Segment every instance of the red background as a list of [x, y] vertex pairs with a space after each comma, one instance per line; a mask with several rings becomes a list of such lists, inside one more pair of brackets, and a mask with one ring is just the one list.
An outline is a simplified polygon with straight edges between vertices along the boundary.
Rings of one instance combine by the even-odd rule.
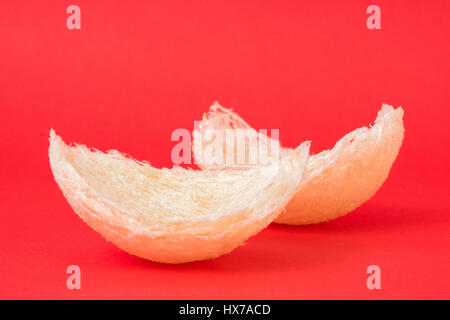
[[[449, 190], [450, 22], [450, 1], [255, 1], [109, 1], [2, 1], [0, 5], [0, 166], [0, 298], [345, 298], [450, 298]], [[51, 127], [67, 141], [78, 142], [104, 150], [114, 148], [150, 162], [157, 167], [171, 166], [170, 152], [175, 143], [170, 141], [171, 132], [177, 128], [191, 128], [214, 100], [234, 109], [256, 128], [280, 128], [280, 140], [287, 146], [295, 146], [305, 139], [311, 139], [313, 152], [332, 147], [339, 138], [349, 131], [372, 122], [383, 102], [404, 107], [406, 132], [403, 147], [387, 181], [374, 198], [347, 216], [328, 223], [307, 227], [271, 226], [231, 253], [214, 260], [180, 265], [163, 265], [142, 260], [119, 250], [85, 225], [73, 212], [54, 181], [48, 163], [48, 134]], [[82, 290], [66, 289], [66, 267], [72, 264], [80, 265], [82, 274]], [[82, 13], [82, 30], [66, 29], [66, 7], [78, 3]], [[366, 9], [372, 3], [381, 7], [382, 30], [368, 30]], [[366, 269], [371, 263], [381, 266], [381, 290], [368, 290]]]

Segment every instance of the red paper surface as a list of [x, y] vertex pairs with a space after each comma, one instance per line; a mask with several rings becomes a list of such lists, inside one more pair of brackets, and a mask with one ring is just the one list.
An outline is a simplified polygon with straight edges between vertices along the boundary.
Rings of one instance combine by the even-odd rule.
[[[450, 70], [450, 1], [103, 1], [1, 1], [0, 6], [0, 180], [0, 298], [149, 298], [262, 298], [267, 299], [352, 298], [450, 298], [449, 144]], [[169, 140], [175, 128], [191, 128], [214, 100], [234, 109], [256, 128], [280, 128], [280, 139], [285, 146], [294, 147], [304, 140], [312, 140], [313, 153], [329, 148], [347, 132], [372, 122], [383, 101], [405, 109], [405, 140], [387, 181], [372, 199], [353, 212], [332, 222], [306, 227], [272, 225], [231, 253], [214, 260], [178, 265], [165, 265], [142, 260], [118, 249], [84, 224], [74, 213], [54, 181], [48, 162], [48, 135], [51, 127], [68, 142], [78, 142], [103, 150], [116, 149], [160, 167], [171, 167], [170, 151], [176, 143]], [[81, 267], [81, 290], [67, 290], [65, 269], [72, 263]], [[81, 7], [81, 30], [68, 30], [66, 9], [72, 3]], [[368, 30], [366, 7], [376, 3], [381, 9], [381, 30]], [[381, 267], [381, 290], [368, 290], [366, 268], [373, 264]]]

